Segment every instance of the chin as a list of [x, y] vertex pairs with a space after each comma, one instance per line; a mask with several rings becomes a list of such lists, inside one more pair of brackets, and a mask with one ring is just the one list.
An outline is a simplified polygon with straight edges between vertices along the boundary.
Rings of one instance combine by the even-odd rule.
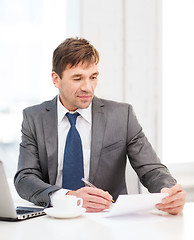
[[89, 98], [91, 99], [86, 99], [88, 100], [84, 99], [86, 100], [82, 99], [82, 100], [77, 102], [77, 107], [81, 109], [85, 109], [88, 108], [91, 103], [93, 98]]
[[85, 109], [89, 107], [89, 103], [88, 105], [84, 105], [83, 107], [83, 105], [78, 108], [82, 109]]
[[89, 107], [90, 103], [89, 101], [89, 103], [81, 104], [78, 106], [78, 108], [83, 109], [85, 109]]

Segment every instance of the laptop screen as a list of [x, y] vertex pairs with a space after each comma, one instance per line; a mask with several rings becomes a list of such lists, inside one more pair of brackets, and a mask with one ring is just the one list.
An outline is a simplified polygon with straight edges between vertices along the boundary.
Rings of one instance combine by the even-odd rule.
[[22, 220], [28, 218], [44, 215], [43, 208], [35, 207], [18, 207], [16, 210], [14, 203], [9, 187], [5, 173], [2, 160], [1, 162], [0, 160], [0, 219], [13, 220]]

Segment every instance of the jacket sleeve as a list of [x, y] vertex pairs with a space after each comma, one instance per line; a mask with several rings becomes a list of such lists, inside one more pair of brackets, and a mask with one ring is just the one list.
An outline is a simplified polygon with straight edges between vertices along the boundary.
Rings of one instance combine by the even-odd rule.
[[151, 192], [159, 192], [164, 187], [171, 187], [176, 184], [176, 180], [172, 177], [166, 166], [162, 164], [156, 154], [151, 145], [145, 136], [133, 110], [131, 106], [129, 106], [128, 121], [128, 143], [127, 150], [129, 159], [131, 164], [133, 168], [136, 172], [142, 184]]
[[61, 188], [54, 185], [49, 184], [48, 180], [43, 174], [42, 169], [40, 163], [38, 148], [36, 135], [35, 126], [33, 126], [33, 120], [28, 116], [27, 111], [23, 110], [22, 136], [22, 140], [20, 144], [20, 150], [18, 164], [18, 169], [14, 178], [14, 183], [17, 191], [20, 196], [25, 199], [37, 205], [40, 205], [46, 207], [50, 205], [50, 199], [49, 194]]

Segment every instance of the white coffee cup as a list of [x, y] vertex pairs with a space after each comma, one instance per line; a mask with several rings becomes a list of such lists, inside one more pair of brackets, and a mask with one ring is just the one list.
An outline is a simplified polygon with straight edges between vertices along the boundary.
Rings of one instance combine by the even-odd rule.
[[56, 211], [60, 211], [60, 212], [64, 211], [65, 212], [69, 212], [76, 211], [76, 210], [81, 208], [83, 204], [83, 200], [82, 198], [78, 198], [72, 195], [66, 195], [62, 196], [55, 196], [53, 199], [53, 207]]

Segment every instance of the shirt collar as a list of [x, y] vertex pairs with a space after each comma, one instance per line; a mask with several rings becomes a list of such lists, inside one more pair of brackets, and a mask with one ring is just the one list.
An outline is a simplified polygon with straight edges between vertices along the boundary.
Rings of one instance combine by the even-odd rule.
[[[62, 104], [59, 98], [59, 94], [57, 98], [57, 102], [58, 118], [58, 125], [60, 124], [64, 117], [67, 112], [69, 112]], [[75, 111], [76, 112], [78, 112], [90, 125], [92, 122], [91, 111], [91, 107], [92, 103], [91, 103], [88, 108], [84, 109], [80, 109], [80, 108]]]

